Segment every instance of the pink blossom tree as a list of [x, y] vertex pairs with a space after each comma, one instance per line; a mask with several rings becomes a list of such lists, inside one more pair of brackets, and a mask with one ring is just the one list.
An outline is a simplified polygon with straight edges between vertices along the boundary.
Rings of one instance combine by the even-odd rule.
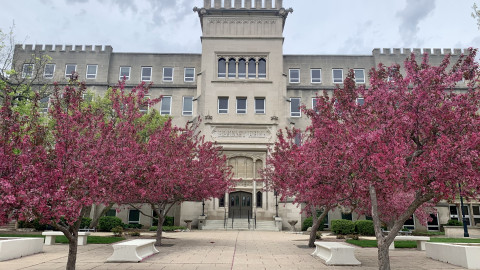
[[[184, 128], [174, 127], [169, 119], [163, 126], [152, 131], [147, 141], [143, 145], [143, 151], [138, 158], [139, 163], [138, 167], [141, 171], [132, 179], [133, 187], [121, 199], [120, 203], [127, 203], [141, 211], [139, 204], [149, 204], [156, 215], [158, 222], [156, 240], [156, 245], [161, 245], [162, 235], [162, 226], [167, 214], [173, 206], [185, 201], [196, 201], [212, 197], [217, 197], [231, 188], [233, 184], [230, 169], [227, 165], [226, 158], [221, 152], [221, 148], [213, 143], [205, 140], [203, 136], [199, 135], [195, 125], [188, 125]], [[141, 213], [147, 216], [152, 216], [148, 213]]]
[[[463, 55], [454, 63], [450, 63], [450, 57], [446, 57], [438, 67], [429, 64], [428, 54], [424, 55], [422, 63], [418, 63], [413, 53], [405, 62], [403, 76], [398, 65], [388, 68], [381, 64], [370, 72], [370, 87], [356, 87], [353, 78], [353, 72], [345, 81], [343, 87], [336, 90], [334, 96], [336, 103], [335, 112], [346, 127], [346, 133], [350, 137], [345, 157], [352, 173], [360, 206], [357, 211], [370, 214], [373, 218], [378, 247], [379, 269], [390, 269], [389, 256], [389, 246], [402, 228], [405, 221], [415, 214], [418, 219], [425, 223], [432, 206], [441, 200], [453, 200], [459, 193], [459, 185], [462, 186], [462, 197], [477, 198], [480, 185], [480, 155], [479, 110], [478, 66], [474, 59], [476, 51], [472, 49], [468, 55]], [[384, 237], [381, 230], [382, 222], [390, 227], [390, 233]], [[355, 100], [359, 97], [363, 97], [365, 102], [361, 107]]]

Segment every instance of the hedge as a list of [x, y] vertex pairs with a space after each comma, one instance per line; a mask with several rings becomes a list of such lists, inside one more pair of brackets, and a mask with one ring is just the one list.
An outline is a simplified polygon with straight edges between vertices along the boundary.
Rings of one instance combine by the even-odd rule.
[[373, 221], [369, 220], [358, 220], [354, 222], [355, 228], [355, 232], [361, 235], [368, 236], [375, 236]]
[[104, 216], [99, 219], [98, 226], [98, 230], [100, 231], [109, 232], [114, 228], [118, 226], [122, 227], [122, 221], [120, 218], [111, 216]]
[[[313, 226], [313, 218], [311, 217], [309, 217], [305, 219], [302, 224], [302, 231], [306, 231], [308, 228]], [[319, 226], [317, 230], [318, 231], [323, 231], [324, 227], [324, 222], [322, 222]]]
[[336, 234], [344, 235], [351, 234], [355, 232], [355, 225], [353, 221], [349, 220], [332, 220], [331, 223], [331, 231], [335, 233]]

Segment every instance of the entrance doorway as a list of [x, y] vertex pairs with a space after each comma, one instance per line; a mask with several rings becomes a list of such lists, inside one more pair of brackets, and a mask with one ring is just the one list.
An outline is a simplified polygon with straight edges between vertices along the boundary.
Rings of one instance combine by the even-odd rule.
[[252, 216], [252, 194], [247, 192], [234, 192], [229, 195], [230, 200], [229, 209], [229, 218], [251, 218]]

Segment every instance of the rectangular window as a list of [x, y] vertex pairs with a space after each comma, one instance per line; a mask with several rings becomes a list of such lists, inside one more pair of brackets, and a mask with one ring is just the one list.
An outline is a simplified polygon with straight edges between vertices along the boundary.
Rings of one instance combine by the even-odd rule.
[[111, 216], [115, 217], [116, 215], [116, 209], [111, 209], [107, 211], [105, 215], [106, 216]]
[[194, 82], [195, 80], [195, 68], [185, 68], [184, 71], [184, 82]]
[[87, 65], [86, 76], [87, 79], [96, 79], [97, 73], [97, 65]]
[[321, 83], [321, 69], [311, 69], [311, 83]]
[[360, 106], [362, 106], [366, 103], [365, 102], [364, 98], [362, 98], [360, 97], [356, 99], [356, 104]]
[[480, 226], [480, 205], [473, 205], [472, 207], [473, 211], [474, 225], [478, 226], [479, 224]]
[[411, 217], [404, 222], [403, 228], [411, 230], [415, 230], [415, 219], [413, 215]]
[[44, 74], [44, 78], [47, 79], [52, 79], [54, 75], [55, 68], [55, 64], [47, 64], [45, 65]]
[[439, 231], [439, 227], [438, 216], [437, 214], [430, 214], [430, 216], [432, 219], [432, 221], [429, 221], [427, 224], [427, 230], [430, 231]]
[[465, 217], [465, 224], [466, 222], [467, 226], [470, 226], [471, 222], [470, 221], [470, 213], [468, 205], [464, 205], [462, 208], [462, 213], [460, 213], [459, 221], [463, 221], [463, 214]]
[[229, 98], [227, 97], [219, 97], [218, 100], [218, 113], [221, 114], [227, 114], [228, 112], [228, 104]]
[[68, 77], [72, 76], [72, 74], [76, 72], [76, 64], [66, 64], [65, 73], [65, 77], [67, 77], [68, 79]]
[[166, 82], [172, 82], [173, 80], [173, 78], [174, 68], [170, 67], [164, 67], [163, 70], [163, 81]]
[[300, 70], [298, 69], [289, 69], [289, 83], [300, 83]]
[[152, 79], [152, 67], [142, 67], [141, 70], [141, 80], [144, 81], [151, 81]]
[[139, 224], [140, 222], [140, 211], [136, 209], [131, 209], [129, 210], [129, 214], [128, 223], [131, 224]]
[[290, 116], [293, 117], [301, 117], [300, 102], [300, 98], [290, 98]]
[[246, 114], [247, 112], [247, 98], [243, 97], [237, 97], [236, 102], [236, 110], [237, 114]]
[[50, 102], [50, 98], [49, 97], [45, 97], [39, 100], [39, 111], [42, 113], [47, 113], [48, 111], [49, 106]]
[[365, 74], [364, 69], [354, 69], [355, 82], [358, 83], [363, 83], [361, 84], [365, 83]]
[[317, 112], [318, 112], [317, 107], [316, 109], [317, 105], [318, 99], [319, 98], [315, 97], [313, 98], [312, 99], [312, 109], [316, 111]]
[[92, 102], [93, 100], [93, 94], [91, 93], [85, 93], [81, 95], [83, 96], [82, 97], [83, 101], [88, 102]]
[[265, 98], [263, 97], [256, 97], [255, 100], [255, 114], [265, 114]]
[[343, 213], [342, 211], [341, 215], [341, 219], [346, 220], [353, 220], [352, 213]]
[[[145, 104], [141, 106], [140, 105], [139, 111], [143, 114], [147, 114], [149, 111], [149, 104], [147, 104], [149, 103]], [[146, 101], [148, 101], [150, 98], [150, 96], [145, 96], [144, 99]]]
[[183, 97], [183, 102], [182, 115], [186, 116], [190, 116], [193, 115], [193, 97]]
[[172, 97], [170, 96], [163, 96], [161, 102], [161, 115], [171, 115], [171, 105]]
[[130, 80], [130, 75], [131, 67], [129, 67], [123, 66], [125, 67], [120, 67], [120, 69], [119, 80], [123, 80], [125, 78], [126, 81]]
[[333, 83], [343, 83], [343, 70], [341, 69], [333, 69], [332, 72], [333, 79]]
[[31, 78], [33, 76], [34, 64], [25, 64], [23, 65], [22, 74], [22, 78]]

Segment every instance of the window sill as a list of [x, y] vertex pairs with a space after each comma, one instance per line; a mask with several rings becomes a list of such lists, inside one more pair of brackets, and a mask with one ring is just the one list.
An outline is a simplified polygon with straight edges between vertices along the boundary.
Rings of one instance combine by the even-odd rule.
[[218, 80], [213, 80], [210, 82], [215, 83], [264, 83], [271, 84], [274, 82], [264, 79], [216, 79]]

